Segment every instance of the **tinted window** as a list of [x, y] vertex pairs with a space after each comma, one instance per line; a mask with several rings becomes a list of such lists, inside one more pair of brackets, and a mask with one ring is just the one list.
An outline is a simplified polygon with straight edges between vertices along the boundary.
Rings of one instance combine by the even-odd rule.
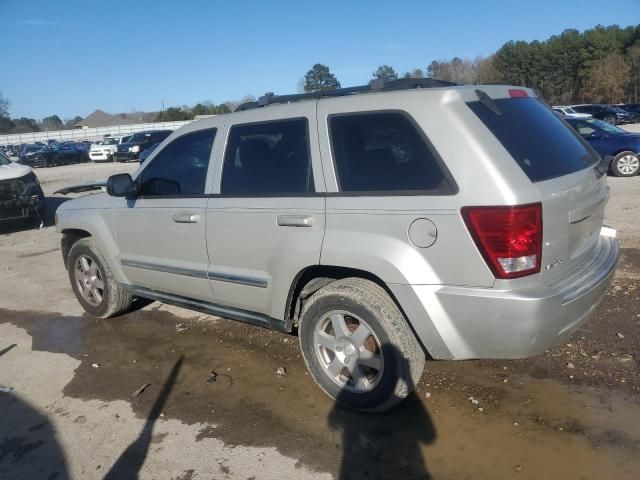
[[307, 119], [294, 119], [292, 120], [234, 126], [231, 129], [224, 161], [221, 190], [222, 194], [280, 194], [314, 192], [312, 170], [309, 151]]
[[204, 193], [208, 165], [212, 146], [215, 135], [215, 129], [210, 129], [184, 135], [172, 141], [159, 153], [142, 173], [140, 183], [140, 195], [196, 195]]
[[500, 113], [496, 113], [480, 101], [467, 103], [470, 108], [496, 137], [533, 182], [545, 180], [569, 174], [585, 168], [597, 162], [597, 157], [583, 142], [572, 129], [568, 128], [554, 113], [536, 98], [518, 98], [516, 99], [501, 99], [493, 100], [497, 106]]
[[329, 120], [335, 166], [340, 190], [346, 192], [379, 191], [430, 191], [434, 194], [449, 194], [454, 192], [453, 184], [445, 175], [435, 152], [406, 115], [396, 112], [340, 115], [334, 116]]

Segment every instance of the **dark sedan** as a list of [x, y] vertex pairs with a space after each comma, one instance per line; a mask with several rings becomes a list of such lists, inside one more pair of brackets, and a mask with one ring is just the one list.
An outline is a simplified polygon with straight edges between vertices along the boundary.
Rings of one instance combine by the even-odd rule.
[[614, 175], [624, 177], [631, 177], [637, 175], [640, 170], [640, 134], [631, 133], [600, 120], [591, 119], [564, 118], [596, 151], [604, 159], [610, 158], [609, 167]]
[[584, 105], [577, 105], [571, 106], [575, 111], [581, 113], [586, 113], [590, 114], [595, 118], [606, 122], [613, 125], [629, 123], [633, 123], [633, 118], [631, 114], [619, 108], [607, 105], [589, 104]]

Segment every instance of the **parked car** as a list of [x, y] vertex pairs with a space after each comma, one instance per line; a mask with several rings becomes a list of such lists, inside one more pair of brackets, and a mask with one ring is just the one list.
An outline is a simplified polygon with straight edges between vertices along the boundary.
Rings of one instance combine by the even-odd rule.
[[18, 160], [21, 164], [32, 167], [46, 167], [53, 166], [61, 162], [57, 148], [48, 146], [34, 145], [26, 146]]
[[12, 161], [0, 152], [0, 222], [23, 219], [42, 218], [45, 207], [45, 197], [37, 177], [30, 167]]
[[591, 118], [593, 115], [586, 113], [580, 113], [576, 111], [571, 107], [567, 106], [553, 106], [552, 109], [559, 114], [566, 117], [579, 118]]
[[85, 162], [89, 160], [88, 152], [84, 150], [84, 147], [79, 145], [72, 142], [66, 142], [59, 145], [57, 149], [58, 157], [60, 162], [65, 164], [76, 163], [80, 163]]
[[628, 112], [640, 114], [640, 104], [636, 103], [632, 103], [628, 104], [621, 104], [617, 106]]
[[583, 105], [577, 105], [571, 106], [575, 111], [581, 113], [587, 113], [591, 115], [595, 118], [606, 122], [613, 125], [631, 123], [632, 119], [631, 115], [627, 112], [621, 109], [612, 107], [608, 105], [590, 104]]
[[236, 113], [195, 121], [179, 129], [131, 176], [126, 173], [109, 177], [105, 192], [74, 199], [58, 207], [56, 228], [62, 235], [62, 254], [75, 295], [85, 310], [95, 317], [111, 317], [127, 312], [136, 297], [151, 299], [287, 332], [296, 331], [310, 376], [335, 400], [356, 410], [386, 411], [409, 394], [422, 372], [426, 354], [435, 359], [519, 358], [542, 353], [580, 327], [607, 292], [618, 257], [618, 246], [610, 230], [601, 231], [608, 190], [598, 156], [527, 88], [493, 85], [456, 86], [431, 79], [405, 79], [339, 90], [281, 97], [270, 95], [239, 107]]
[[160, 143], [156, 143], [152, 145], [151, 145], [144, 150], [144, 151], [139, 154], [139, 158], [138, 159], [140, 163], [141, 164], [145, 162], [148, 157], [155, 149], [159, 144]]
[[139, 132], [132, 135], [128, 142], [118, 145], [115, 159], [120, 162], [124, 162], [138, 159], [139, 154], [151, 145], [156, 143], [160, 143], [173, 132], [170, 130], [157, 130], [155, 131]]
[[106, 161], [113, 161], [118, 145], [120, 142], [121, 137], [106, 137], [101, 142], [97, 142], [91, 145], [89, 152], [89, 157], [92, 162]]
[[631, 177], [637, 175], [640, 170], [640, 134], [631, 133], [605, 122], [595, 119], [584, 119], [566, 118], [567, 122], [586, 140], [607, 163], [610, 170], [614, 175], [622, 177]]
[[628, 113], [631, 118], [629, 123], [640, 123], [640, 104], [620, 104], [611, 106], [622, 110]]

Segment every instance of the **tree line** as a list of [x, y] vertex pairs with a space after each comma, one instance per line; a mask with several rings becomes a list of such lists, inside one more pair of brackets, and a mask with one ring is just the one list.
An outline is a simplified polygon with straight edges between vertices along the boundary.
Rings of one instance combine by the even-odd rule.
[[[489, 57], [478, 56], [472, 59], [455, 57], [451, 59], [434, 60], [423, 70], [418, 68], [401, 75], [407, 78], [419, 78], [428, 77], [463, 84], [480, 84], [503, 83], [531, 87], [552, 104], [594, 103], [638, 103], [640, 99], [640, 25], [623, 28], [615, 26], [599, 26], [583, 32], [573, 29], [566, 30], [543, 41], [508, 41]], [[313, 91], [339, 87], [340, 83], [326, 66], [317, 64], [305, 75], [304, 91]], [[382, 65], [371, 75], [375, 78], [397, 79], [401, 76], [390, 65]]]
[[[463, 84], [504, 83], [531, 87], [552, 104], [640, 102], [640, 25], [624, 27], [614, 26], [597, 26], [583, 32], [571, 28], [542, 41], [508, 41], [494, 53], [486, 57], [441, 59], [432, 61], [424, 68], [415, 68], [400, 75], [391, 65], [381, 65], [372, 74], [372, 78], [394, 79], [401, 78], [422, 78], [426, 77]], [[83, 118], [77, 117], [63, 121], [56, 115], [45, 117], [39, 122], [31, 118], [9, 118], [8, 101], [0, 94], [0, 133], [22, 133], [70, 128]], [[211, 102], [202, 102], [195, 105], [170, 107], [151, 117], [156, 121], [190, 120], [197, 116], [221, 114], [231, 112], [241, 103], [256, 100], [251, 95], [239, 101], [229, 101], [216, 105]], [[342, 84], [326, 65], [317, 63], [308, 71], [301, 82], [302, 89], [307, 92], [339, 88]]]

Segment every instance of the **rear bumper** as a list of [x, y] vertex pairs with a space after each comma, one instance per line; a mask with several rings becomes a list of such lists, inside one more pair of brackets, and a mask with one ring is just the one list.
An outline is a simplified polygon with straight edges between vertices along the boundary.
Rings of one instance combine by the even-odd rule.
[[[592, 254], [583, 262], [583, 267], [550, 285], [509, 291], [466, 287], [416, 285], [410, 286], [389, 286], [399, 300], [424, 346], [434, 358], [464, 359], [477, 358], [522, 358], [539, 354], [565, 339], [588, 319], [604, 296], [611, 282], [619, 254], [618, 244], [614, 238], [601, 236]], [[413, 299], [417, 304], [405, 306], [405, 302]], [[403, 287], [412, 290], [407, 293]]]

